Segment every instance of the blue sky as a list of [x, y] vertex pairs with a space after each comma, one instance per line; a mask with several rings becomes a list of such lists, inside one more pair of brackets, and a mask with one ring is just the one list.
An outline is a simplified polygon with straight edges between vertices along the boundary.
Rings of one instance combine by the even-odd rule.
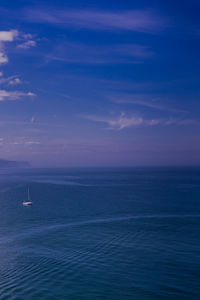
[[199, 16], [200, 5], [199, 1], [88, 1], [17, 1], [1, 0], [0, 7], [0, 147], [0, 157], [6, 159], [27, 160], [34, 166], [62, 167], [67, 166], [127, 166], [150, 165], [200, 165], [200, 144], [199, 133], [200, 129], [199, 102], [200, 91], [199, 82], [200, 25]]

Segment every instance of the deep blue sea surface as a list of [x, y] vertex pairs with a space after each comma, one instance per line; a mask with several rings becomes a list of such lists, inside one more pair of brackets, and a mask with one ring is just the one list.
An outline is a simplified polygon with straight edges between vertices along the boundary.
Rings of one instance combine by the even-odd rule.
[[[110, 299], [163, 300], [168, 299], [185, 300], [200, 300], [200, 168], [132, 168], [128, 169], [30, 169], [14, 171], [1, 170], [0, 175], [0, 299], [16, 300], [91, 299]], [[29, 186], [33, 207], [24, 207], [21, 202], [27, 199], [27, 190]]]

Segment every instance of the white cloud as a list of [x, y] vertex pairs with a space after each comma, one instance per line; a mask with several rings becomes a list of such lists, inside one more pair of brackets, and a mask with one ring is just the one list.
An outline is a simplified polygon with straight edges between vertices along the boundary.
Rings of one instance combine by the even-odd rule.
[[16, 30], [11, 30], [9, 31], [0, 31], [0, 42], [10, 42], [14, 41], [14, 40], [18, 35], [20, 33]]
[[31, 92], [28, 92], [27, 95], [32, 97], [35, 96], [36, 96], [36, 94]]
[[12, 75], [14, 76], [4, 77], [2, 76], [0, 79], [0, 84], [9, 84], [10, 81], [14, 81], [15, 79], [16, 77], [17, 79], [16, 75]]
[[31, 92], [26, 93], [17, 91], [12, 91], [0, 90], [0, 101], [13, 100], [18, 100], [22, 98], [23, 97], [30, 96], [34, 96], [36, 95]]
[[6, 54], [2, 52], [0, 52], [0, 64], [3, 64], [8, 62], [8, 58]]
[[16, 30], [12, 30], [8, 31], [0, 31], [0, 64], [4, 64], [8, 62], [8, 58], [4, 50], [3, 45], [6, 42], [13, 42], [16, 37], [18, 36], [19, 32]]
[[[36, 42], [29, 39], [33, 39], [31, 34], [23, 34], [16, 30], [11, 30], [9, 31], [0, 31], [0, 64], [3, 64], [8, 63], [8, 57], [4, 49], [4, 43], [11, 42], [12, 42], [16, 39], [23, 41], [24, 42], [20, 45], [17, 46], [23, 48], [27, 49], [33, 46], [36, 46]], [[30, 92], [10, 91], [6, 91], [8, 90], [1, 89], [0, 92], [0, 101], [13, 100], [18, 100], [22, 98], [27, 96], [30, 97], [36, 96], [34, 93]], [[4, 73], [0, 72], [0, 78], [1, 76], [0, 82], [1, 84], [16, 85], [21, 83], [21, 81], [18, 77], [14, 76], [13, 76], [6, 78], [2, 78], [3, 74]]]
[[29, 41], [25, 41], [24, 43], [17, 45], [18, 48], [27, 49], [32, 48], [30, 47], [35, 47], [36, 45], [36, 41], [32, 40], [27, 40]]
[[36, 42], [31, 38], [34, 37], [30, 34], [23, 34], [21, 33], [17, 30], [11, 30], [9, 31], [0, 31], [0, 64], [3, 64], [8, 63], [8, 57], [4, 49], [4, 44], [8, 42], [12, 42], [16, 40], [20, 40], [21, 42], [21, 44], [17, 45], [18, 48], [29, 49], [30, 47], [34, 47], [36, 46]]
[[144, 121], [142, 117], [137, 117], [133, 116], [129, 117], [126, 117], [125, 113], [121, 113], [121, 116], [118, 118], [111, 118], [113, 119], [108, 118], [93, 116], [86, 116], [86, 118], [93, 121], [106, 123], [108, 125], [107, 129], [117, 130], [121, 130], [125, 128], [132, 127], [136, 127], [141, 125], [145, 122]]
[[13, 141], [15, 142], [11, 142], [10, 144], [17, 145], [37, 145], [42, 144], [40, 142], [36, 141]]
[[34, 145], [35, 144], [36, 145], [41, 143], [37, 141], [27, 141], [23, 143], [29, 145]]
[[11, 80], [7, 83], [10, 85], [15, 85], [23, 83], [22, 82], [19, 78], [15, 78]]
[[121, 113], [120, 117], [116, 118], [101, 117], [92, 115], [88, 116], [82, 116], [85, 118], [92, 121], [104, 123], [108, 125], [109, 126], [104, 129], [117, 130], [121, 130], [130, 127], [148, 126], [149, 127], [162, 125], [160, 126], [168, 126], [173, 125], [177, 126], [188, 125], [200, 125], [200, 122], [197, 120], [178, 118], [157, 119], [143, 119], [142, 117], [130, 116], [128, 118], [124, 112], [122, 113]]
[[146, 122], [148, 126], [149, 125], [152, 126], [159, 125], [162, 121], [158, 119], [153, 119], [151, 120]]
[[32, 39], [33, 37], [33, 35], [28, 33], [29, 34], [25, 33], [27, 34], [23, 34], [23, 38], [26, 40]]
[[129, 127], [133, 127], [141, 125], [143, 122], [143, 118], [139, 117], [126, 117], [123, 113], [118, 119], [114, 120], [107, 120], [108, 126], [109, 124], [109, 129], [115, 129], [120, 130]]

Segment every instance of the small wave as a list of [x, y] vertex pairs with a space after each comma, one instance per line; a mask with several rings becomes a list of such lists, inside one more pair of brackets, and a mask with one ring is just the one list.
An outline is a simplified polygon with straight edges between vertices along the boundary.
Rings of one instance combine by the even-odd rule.
[[33, 236], [43, 234], [44, 232], [58, 230], [56, 229], [75, 227], [85, 226], [95, 224], [108, 223], [124, 221], [130, 220], [149, 219], [161, 219], [166, 218], [166, 219], [170, 218], [171, 219], [175, 218], [179, 219], [186, 218], [199, 218], [200, 214], [188, 214], [178, 215], [176, 214], [172, 215], [168, 214], [165, 214], [161, 215], [150, 215], [128, 216], [117, 217], [105, 218], [101, 218], [82, 221], [77, 222], [73, 222], [62, 224], [58, 224], [43, 226], [33, 229], [27, 231], [27, 230], [19, 234], [12, 237], [0, 239], [0, 244], [5, 244], [10, 243], [14, 241], [25, 239]]
[[94, 186], [90, 184], [84, 184], [73, 181], [56, 180], [46, 179], [35, 179], [34, 181], [34, 179], [31, 181], [38, 183], [50, 184], [61, 185], [76, 186]]

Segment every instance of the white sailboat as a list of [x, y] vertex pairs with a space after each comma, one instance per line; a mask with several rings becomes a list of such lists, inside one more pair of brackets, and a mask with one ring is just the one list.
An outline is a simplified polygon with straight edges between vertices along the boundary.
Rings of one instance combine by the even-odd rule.
[[23, 201], [23, 205], [26, 206], [31, 206], [32, 205], [32, 201], [30, 199], [30, 192], [28, 187], [28, 200], [27, 201]]

